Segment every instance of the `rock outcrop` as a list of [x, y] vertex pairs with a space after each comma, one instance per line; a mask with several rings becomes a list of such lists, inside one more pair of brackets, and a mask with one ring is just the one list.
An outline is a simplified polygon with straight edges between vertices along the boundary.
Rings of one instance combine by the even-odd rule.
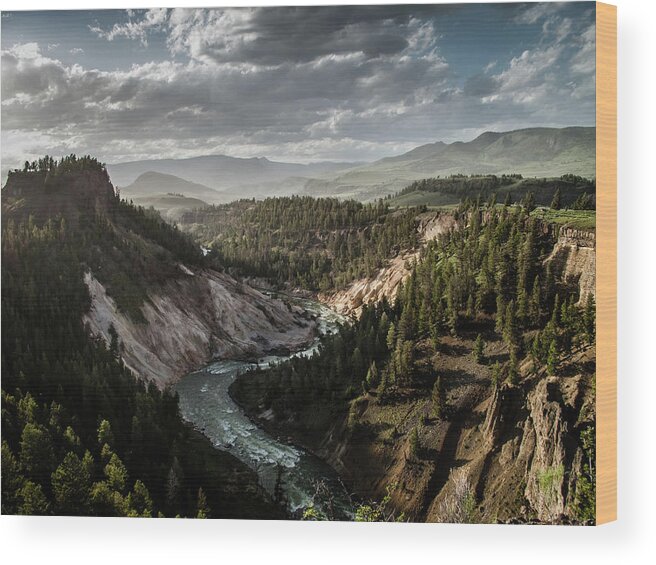
[[115, 203], [115, 191], [105, 171], [91, 170], [55, 175], [49, 172], [30, 172], [16, 171], [10, 173], [6, 184], [2, 191], [3, 213], [15, 221], [26, 220], [30, 215], [39, 225], [50, 219], [61, 217], [74, 227], [81, 218], [87, 218], [95, 212], [108, 212]]
[[385, 298], [392, 300], [395, 296], [400, 286], [410, 274], [412, 263], [418, 259], [423, 246], [428, 242], [456, 227], [456, 221], [452, 213], [444, 212], [429, 212], [419, 215], [417, 230], [420, 236], [420, 244], [419, 249], [403, 252], [391, 259], [385, 267], [381, 268], [374, 277], [359, 279], [349, 284], [345, 289], [333, 292], [319, 294], [317, 299], [342, 315], [359, 317], [364, 305], [374, 304]]
[[136, 322], [120, 311], [101, 283], [89, 272], [84, 276], [91, 298], [91, 307], [84, 319], [93, 334], [111, 342], [110, 326], [114, 327], [119, 339], [123, 362], [140, 378], [154, 381], [161, 389], [212, 358], [250, 358], [272, 351], [297, 349], [312, 339], [316, 330], [315, 322], [304, 317], [300, 309], [268, 297], [249, 286], [238, 282], [226, 275], [209, 270], [193, 271], [181, 265], [181, 276], [151, 290], [141, 309], [145, 322]]
[[552, 252], [544, 262], [550, 263], [555, 275], [564, 282], [579, 287], [579, 303], [584, 303], [589, 294], [595, 297], [596, 273], [596, 241], [595, 232], [591, 230], [580, 230], [564, 226], [560, 230]]

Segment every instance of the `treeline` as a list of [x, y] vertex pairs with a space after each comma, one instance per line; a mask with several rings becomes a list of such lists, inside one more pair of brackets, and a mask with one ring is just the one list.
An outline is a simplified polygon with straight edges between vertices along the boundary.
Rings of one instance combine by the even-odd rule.
[[82, 215], [74, 226], [59, 216], [39, 225], [31, 217], [25, 221], [4, 217], [2, 239], [2, 513], [131, 516], [235, 517], [253, 515], [253, 505], [262, 504], [259, 513], [265, 517], [269, 510], [250, 475], [228, 456], [217, 453], [180, 420], [177, 395], [138, 381], [120, 360], [121, 343], [112, 327], [110, 344], [92, 337], [81, 321], [90, 306], [90, 297], [82, 276], [91, 264], [98, 276], [113, 281], [112, 277], [132, 278], [153, 277], [171, 260], [194, 259], [189, 238], [144, 211], [118, 201], [115, 206], [91, 216]]
[[[382, 403], [391, 403], [409, 393], [432, 399], [434, 416], [445, 419], [449, 413], [443, 390], [449, 383], [424, 360], [438, 353], [443, 336], [480, 331], [484, 335], [495, 333], [506, 343], [506, 354], [488, 368], [492, 386], [518, 386], [521, 365], [530, 362], [531, 372], [558, 375], [562, 361], [574, 347], [595, 344], [595, 307], [593, 296], [579, 297], [578, 287], [563, 280], [554, 263], [544, 261], [554, 244], [551, 233], [545, 233], [526, 207], [498, 207], [484, 210], [472, 204], [462, 206], [459, 213], [468, 219], [466, 225], [428, 244], [393, 304], [384, 301], [374, 307], [365, 307], [359, 320], [326, 339], [318, 353], [308, 359], [294, 359], [266, 371], [257, 371], [237, 380], [234, 387], [235, 396], [255, 411], [272, 410], [278, 422], [297, 423], [301, 435], [315, 433], [319, 437], [352, 408], [348, 421], [350, 426], [357, 425], [357, 397], [367, 395]], [[485, 345], [480, 333], [476, 343], [477, 358], [481, 358]]]
[[496, 176], [498, 175], [472, 175], [457, 174], [442, 178], [438, 177], [418, 180], [413, 182], [408, 186], [389, 198], [417, 191], [432, 192], [442, 192], [455, 195], [459, 197], [469, 196], [484, 192], [489, 192], [498, 188], [514, 184], [523, 178], [521, 174], [515, 174]]
[[508, 204], [524, 199], [532, 191], [537, 205], [549, 206], [557, 194], [562, 208], [585, 209], [595, 209], [595, 181], [572, 174], [565, 174], [558, 178], [524, 178], [518, 174], [510, 175], [454, 175], [443, 178], [439, 177], [419, 180], [414, 182], [388, 199], [392, 199], [415, 192], [438, 193], [453, 196], [456, 201], [468, 198], [492, 199]]
[[73, 153], [58, 160], [48, 155], [33, 161], [25, 161], [22, 172], [46, 172], [58, 175], [66, 173], [88, 170], [105, 171], [105, 164], [99, 161], [94, 157], [87, 155], [79, 157]]
[[181, 224], [203, 243], [211, 244], [213, 258], [221, 265], [243, 276], [264, 277], [280, 285], [287, 283], [311, 290], [325, 290], [342, 287], [360, 277], [373, 276], [388, 260], [402, 250], [414, 248], [418, 242], [416, 219], [418, 208], [392, 212], [384, 203], [364, 204], [350, 200], [293, 196], [266, 199], [262, 201], [244, 200], [229, 204], [209, 207], [186, 213], [181, 219]]

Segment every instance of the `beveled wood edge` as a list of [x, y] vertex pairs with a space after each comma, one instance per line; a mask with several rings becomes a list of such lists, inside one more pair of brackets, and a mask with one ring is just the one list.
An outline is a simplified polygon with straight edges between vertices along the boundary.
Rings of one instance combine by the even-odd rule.
[[617, 519], [617, 10], [617, 6], [596, 2], [596, 199], [597, 203], [596, 278], [597, 329], [596, 340], [597, 363], [596, 382], [596, 524], [603, 524]]

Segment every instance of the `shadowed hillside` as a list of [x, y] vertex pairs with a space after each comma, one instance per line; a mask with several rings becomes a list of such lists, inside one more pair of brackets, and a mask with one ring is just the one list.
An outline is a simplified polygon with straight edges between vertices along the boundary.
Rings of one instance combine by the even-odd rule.
[[[197, 280], [196, 290], [211, 285], [221, 299], [239, 301], [234, 280], [205, 270], [205, 261], [197, 245], [156, 215], [119, 200], [103, 165], [94, 159], [70, 156], [58, 161], [47, 158], [22, 171], [10, 173], [2, 198], [2, 513], [69, 515], [274, 518], [284, 515], [260, 490], [254, 473], [234, 458], [213, 448], [209, 442], [181, 421], [177, 397], [158, 382], [161, 388], [135, 362], [136, 351], [147, 357], [149, 366], [166, 367], [166, 356], [159, 361], [156, 356], [184, 351], [177, 375], [205, 361], [211, 354], [209, 340], [199, 345], [194, 359], [192, 347], [177, 343], [166, 323], [157, 323], [167, 341], [157, 341], [147, 309], [170, 288], [164, 302], [171, 308], [184, 285]], [[293, 318], [284, 305], [270, 306], [265, 298], [254, 294], [236, 308], [243, 313], [248, 305], [260, 317], [250, 323], [247, 336], [263, 342], [256, 334], [259, 328], [272, 339], [281, 333], [267, 320], [278, 312]], [[97, 290], [106, 298], [104, 314], [98, 318]], [[208, 300], [196, 309], [211, 315], [212, 302]], [[189, 294], [198, 304], [207, 296], [190, 289]], [[128, 338], [125, 328], [132, 328], [143, 340]], [[185, 310], [191, 326], [196, 312]]]

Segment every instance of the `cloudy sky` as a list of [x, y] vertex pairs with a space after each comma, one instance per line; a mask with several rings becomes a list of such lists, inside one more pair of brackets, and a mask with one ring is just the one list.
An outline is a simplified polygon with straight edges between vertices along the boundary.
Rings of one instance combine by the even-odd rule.
[[303, 162], [319, 160], [370, 160], [402, 152], [424, 143], [471, 139], [483, 131], [538, 126], [595, 125], [595, 38], [593, 2], [567, 3], [209, 9], [177, 9], [34, 12], [2, 12], [2, 171], [40, 154], [92, 153], [108, 163], [148, 158], [223, 154]]

